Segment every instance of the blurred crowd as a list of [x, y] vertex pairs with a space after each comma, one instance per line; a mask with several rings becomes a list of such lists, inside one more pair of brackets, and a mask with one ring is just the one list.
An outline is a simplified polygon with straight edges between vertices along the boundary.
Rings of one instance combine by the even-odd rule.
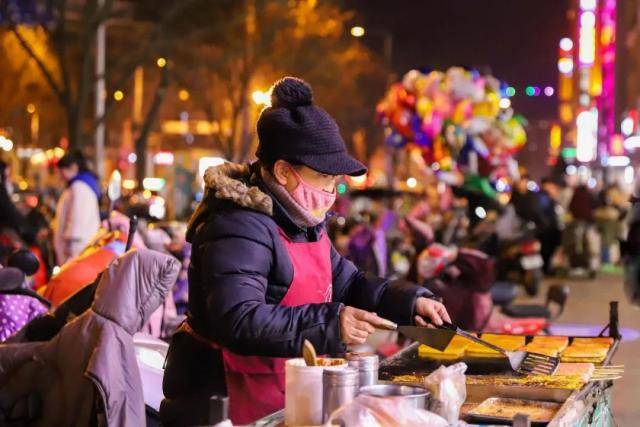
[[[494, 259], [499, 267], [527, 243], [531, 246], [527, 252], [539, 254], [542, 261], [535, 272], [537, 282], [545, 275], [587, 275], [593, 277], [603, 268], [613, 268], [621, 263], [627, 231], [627, 219], [631, 206], [629, 193], [616, 184], [600, 185], [592, 181], [583, 183], [571, 176], [545, 178], [538, 182], [523, 174], [520, 178], [504, 188], [497, 198], [488, 197], [476, 192], [449, 186], [441, 182], [427, 187], [424, 194], [371, 190], [356, 191], [339, 209], [340, 213], [331, 220], [334, 240], [339, 250], [361, 268], [376, 274], [421, 281], [430, 279], [420, 272], [431, 262], [429, 248], [433, 245], [443, 245], [450, 248], [471, 248], [481, 251]], [[498, 276], [504, 276], [498, 267], [496, 271]], [[437, 262], [447, 263], [446, 258]]]
[[[190, 246], [185, 240], [185, 223], [165, 221], [153, 215], [153, 202], [158, 196], [134, 192], [111, 199], [81, 154], [66, 154], [57, 163], [55, 170], [60, 187], [49, 187], [43, 191], [18, 191], [18, 186], [13, 184], [11, 165], [0, 161], [0, 336], [2, 342], [49, 309], [56, 309], [83, 288], [96, 285], [102, 271], [115, 259], [123, 254], [129, 246], [152, 249], [174, 256], [182, 263], [182, 269], [169, 297], [143, 330], [157, 337], [167, 336], [184, 317], [187, 301], [187, 272], [190, 256]], [[131, 217], [137, 218], [130, 234]]]
[[[361, 269], [383, 277], [420, 283], [439, 294], [457, 322], [466, 327], [479, 329], [486, 326], [494, 306], [506, 289], [510, 294], [516, 288], [531, 296], [536, 295], [544, 276], [582, 275], [593, 278], [601, 269], [614, 269], [623, 262], [624, 253], [634, 249], [633, 242], [625, 243], [633, 199], [627, 191], [615, 184], [605, 186], [566, 175], [536, 181], [523, 173], [518, 180], [504, 184], [493, 197], [471, 189], [436, 181], [424, 186], [423, 191], [401, 191], [373, 188], [354, 190], [340, 197], [327, 223], [331, 238], [338, 252], [351, 260]], [[154, 249], [175, 256], [183, 265], [172, 294], [146, 330], [156, 336], [167, 336], [186, 313], [188, 294], [187, 271], [190, 259], [190, 246], [185, 241], [186, 223], [160, 220], [149, 213], [154, 196], [133, 193], [110, 199], [80, 155], [66, 154], [56, 167], [62, 186], [39, 193], [15, 190], [9, 165], [0, 161], [0, 265], [25, 270], [15, 253], [27, 251], [36, 261], [36, 270], [25, 275], [25, 279], [15, 286], [33, 292], [31, 296], [55, 307], [84, 286], [91, 284], [111, 261], [125, 252], [128, 240], [133, 247]], [[21, 316], [3, 336], [7, 337], [29, 321], [32, 315]], [[130, 234], [130, 216], [139, 220]], [[30, 309], [35, 317], [43, 311]]]

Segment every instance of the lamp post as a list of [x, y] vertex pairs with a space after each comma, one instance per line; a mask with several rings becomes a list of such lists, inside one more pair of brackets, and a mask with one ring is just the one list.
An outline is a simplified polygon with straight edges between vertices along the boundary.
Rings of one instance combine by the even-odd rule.
[[[105, 137], [105, 123], [101, 119], [105, 113], [105, 84], [106, 44], [106, 25], [103, 20], [97, 28], [96, 39], [95, 66], [96, 81], [95, 82], [95, 117], [99, 122], [95, 132], [95, 150], [96, 172], [100, 180], [105, 177], [104, 161], [105, 159], [104, 153]], [[103, 9], [105, 5], [104, 0], [98, 0], [98, 8]]]
[[[383, 56], [388, 70], [387, 77], [387, 86], [391, 84], [395, 79], [395, 75], [392, 70], [393, 40], [393, 36], [390, 31], [383, 29], [377, 29], [365, 30], [365, 28], [361, 26], [353, 26], [350, 31], [352, 36], [358, 38], [364, 37], [367, 34], [371, 34], [382, 38], [383, 46]], [[386, 149], [388, 153], [388, 162], [386, 162], [387, 176], [390, 177], [388, 185], [392, 190], [396, 185], [395, 172], [398, 164], [397, 151], [391, 147], [387, 147]]]
[[393, 36], [391, 32], [387, 30], [381, 29], [366, 29], [361, 26], [353, 26], [350, 31], [350, 34], [354, 37], [359, 38], [363, 37], [368, 34], [374, 35], [382, 38], [383, 46], [383, 55], [385, 59], [387, 65], [390, 70], [392, 65], [393, 43]]

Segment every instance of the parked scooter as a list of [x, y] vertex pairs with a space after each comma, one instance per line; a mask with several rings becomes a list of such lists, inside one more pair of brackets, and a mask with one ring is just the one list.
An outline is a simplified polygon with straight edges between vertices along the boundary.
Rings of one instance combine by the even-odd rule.
[[[552, 285], [548, 292], [546, 305], [526, 304], [513, 304], [518, 294], [516, 284], [505, 282], [494, 282], [493, 271], [494, 260], [481, 252], [464, 248], [450, 254], [433, 249], [440, 245], [432, 245], [418, 257], [418, 270], [426, 286], [441, 298], [454, 322], [468, 329], [489, 332], [513, 334], [526, 334], [535, 335], [548, 330], [550, 323], [562, 313], [567, 300], [569, 291], [567, 285]], [[553, 310], [554, 303], [558, 308]]]
[[478, 249], [496, 258], [496, 280], [521, 284], [525, 289], [528, 295], [533, 296], [537, 295], [543, 276], [543, 269], [544, 263], [541, 253], [541, 245], [535, 235], [535, 225], [531, 223], [525, 223], [518, 218], [513, 207], [509, 205], [500, 216], [490, 215], [475, 227], [467, 244], [471, 247]]
[[531, 234], [527, 234], [514, 241], [505, 242], [501, 245], [497, 263], [497, 275], [498, 279], [516, 282], [522, 284], [528, 295], [533, 296], [537, 296], [543, 276], [543, 269], [544, 263], [540, 252], [541, 248], [540, 242]]

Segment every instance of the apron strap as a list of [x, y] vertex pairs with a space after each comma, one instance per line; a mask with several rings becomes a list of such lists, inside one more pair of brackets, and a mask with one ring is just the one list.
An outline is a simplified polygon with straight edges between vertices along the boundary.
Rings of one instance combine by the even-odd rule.
[[187, 320], [181, 324], [177, 330], [177, 332], [185, 332], [191, 336], [197, 341], [205, 345], [217, 350], [221, 350], [223, 348], [213, 341], [197, 333], [191, 326]]

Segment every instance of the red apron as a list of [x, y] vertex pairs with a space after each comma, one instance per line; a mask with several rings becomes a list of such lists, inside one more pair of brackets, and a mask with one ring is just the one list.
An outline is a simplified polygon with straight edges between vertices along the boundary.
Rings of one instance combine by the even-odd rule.
[[[230, 419], [235, 424], [247, 424], [283, 408], [285, 387], [284, 368], [285, 358], [275, 358], [237, 355], [223, 348], [223, 357], [226, 374], [226, 382], [230, 405]], [[286, 247], [293, 266], [293, 279], [287, 292], [279, 305], [284, 306], [297, 306], [307, 304], [330, 302], [332, 297], [332, 272], [330, 256], [330, 241], [325, 231], [317, 242], [296, 243], [291, 241], [282, 230], [279, 230], [281, 238]]]

